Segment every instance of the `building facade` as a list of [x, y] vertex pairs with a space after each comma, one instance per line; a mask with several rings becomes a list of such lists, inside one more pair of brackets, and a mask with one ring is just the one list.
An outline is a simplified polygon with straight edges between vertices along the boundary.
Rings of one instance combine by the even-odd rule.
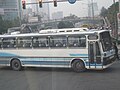
[[[50, 19], [49, 7], [49, 3], [42, 3], [42, 7], [40, 9], [38, 1], [40, 0], [29, 0], [29, 2], [34, 3], [38, 3], [36, 4], [31, 4], [32, 10], [36, 15], [40, 15], [41, 16], [41, 20], [44, 21], [46, 21]], [[43, 0], [43, 2], [47, 2], [49, 0]]]
[[98, 6], [96, 2], [92, 3], [89, 3], [88, 6], [88, 17], [98, 16], [99, 15]]
[[63, 12], [61, 11], [56, 12], [52, 13], [52, 19], [55, 19], [53, 20], [58, 19], [62, 19], [63, 17]]
[[21, 0], [0, 0], [0, 14], [4, 20], [13, 20], [17, 18], [18, 17], [20, 17], [21, 4]]

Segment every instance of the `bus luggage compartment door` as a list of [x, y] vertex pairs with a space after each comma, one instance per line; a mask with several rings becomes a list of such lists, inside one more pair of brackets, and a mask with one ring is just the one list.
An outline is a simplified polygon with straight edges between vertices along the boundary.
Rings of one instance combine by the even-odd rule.
[[101, 57], [100, 48], [98, 42], [94, 41], [89, 41], [88, 44], [88, 48], [89, 62], [89, 68], [99, 68], [100, 65], [101, 67]]

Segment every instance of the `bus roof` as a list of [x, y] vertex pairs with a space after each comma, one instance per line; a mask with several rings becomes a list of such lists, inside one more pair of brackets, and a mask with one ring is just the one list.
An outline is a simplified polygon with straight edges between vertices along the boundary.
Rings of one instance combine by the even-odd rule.
[[71, 34], [76, 35], [74, 34], [78, 35], [76, 34], [86, 35], [99, 33], [104, 32], [109, 30], [101, 30], [93, 29], [91, 30], [83, 28], [67, 28], [65, 29], [52, 29], [42, 30], [38, 33], [28, 33], [20, 34], [6, 35], [0, 35], [0, 38], [5, 37], [21, 37], [26, 36], [24, 37], [29, 36], [45, 36], [48, 35], [46, 36], [57, 35], [73, 35]]

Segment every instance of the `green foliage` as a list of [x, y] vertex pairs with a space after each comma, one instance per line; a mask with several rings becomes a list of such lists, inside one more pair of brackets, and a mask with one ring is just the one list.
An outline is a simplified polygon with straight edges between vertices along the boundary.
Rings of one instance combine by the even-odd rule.
[[65, 19], [77, 19], [78, 17], [76, 15], [70, 14], [70, 16], [67, 16], [63, 18]]
[[61, 21], [60, 23], [59, 21], [58, 27], [59, 29], [64, 28], [74, 28], [74, 26], [72, 22], [66, 21]]
[[3, 31], [4, 20], [3, 22], [1, 15], [0, 17], [0, 32], [1, 34], [4, 30]]
[[20, 25], [19, 20], [19, 18], [17, 18], [13, 20], [9, 21], [10, 20], [3, 20], [1, 16], [0, 17], [0, 34], [6, 33], [8, 29], [8, 28], [15, 27]]
[[118, 2], [116, 3], [109, 7], [111, 8], [108, 8], [108, 12], [107, 16], [110, 22], [110, 23], [114, 25], [115, 22], [117, 18], [117, 14], [119, 11], [119, 3]]
[[105, 17], [106, 17], [108, 12], [106, 8], [102, 7], [101, 11], [100, 16]]
[[108, 9], [105, 9], [103, 6], [101, 10], [100, 16], [105, 17], [107, 17], [111, 25], [114, 27], [115, 23], [115, 20], [117, 24], [117, 14], [119, 11], [119, 3], [117, 1], [116, 3], [111, 5]]

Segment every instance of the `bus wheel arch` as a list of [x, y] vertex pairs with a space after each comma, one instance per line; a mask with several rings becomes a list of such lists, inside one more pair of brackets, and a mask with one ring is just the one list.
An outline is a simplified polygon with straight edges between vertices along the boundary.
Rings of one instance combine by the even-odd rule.
[[71, 68], [76, 72], [84, 72], [86, 70], [84, 61], [81, 59], [73, 59], [71, 63]]
[[20, 60], [18, 58], [15, 58], [11, 59], [10, 65], [12, 69], [16, 71], [20, 71], [22, 68], [22, 66]]

